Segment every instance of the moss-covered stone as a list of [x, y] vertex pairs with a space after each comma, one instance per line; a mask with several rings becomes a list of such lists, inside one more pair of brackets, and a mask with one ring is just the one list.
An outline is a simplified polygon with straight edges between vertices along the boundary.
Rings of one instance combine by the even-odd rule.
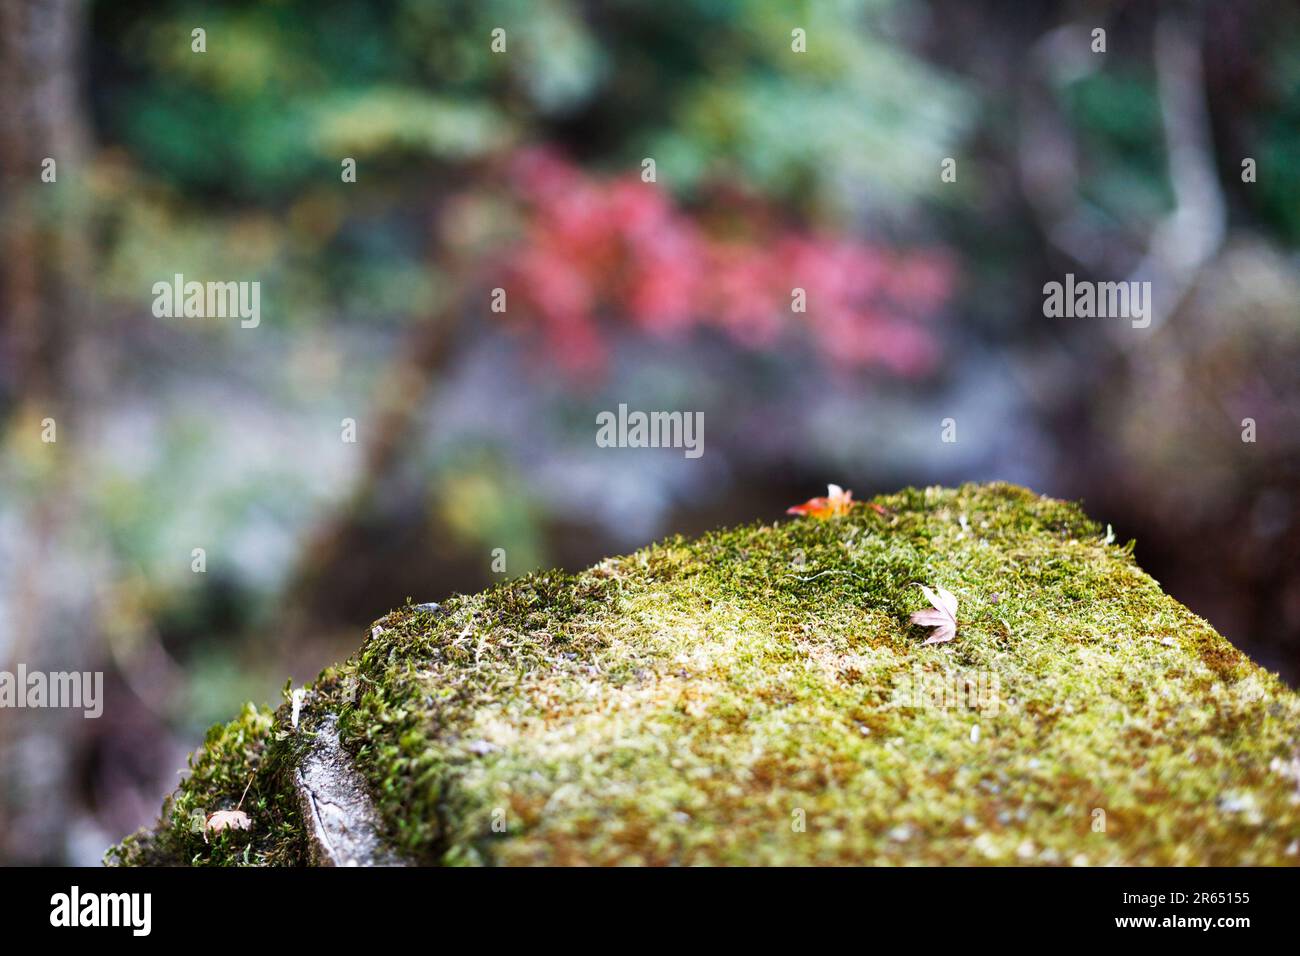
[[[157, 827], [109, 851], [117, 863], [298, 863], [309, 859], [291, 772], [315, 726], [336, 719], [341, 742], [368, 784], [389, 846], [411, 862], [458, 864], [818, 864], [829, 863], [1292, 864], [1300, 862], [1300, 699], [1173, 599], [1076, 506], [998, 484], [905, 491], [854, 506], [846, 517], [753, 525], [689, 541], [677, 537], [579, 573], [532, 574], [430, 611], [408, 607], [381, 618], [353, 659], [323, 673], [307, 694], [296, 730], [287, 705], [274, 715], [252, 710], [211, 734]], [[920, 584], [944, 586], [960, 598], [957, 640], [931, 647], [907, 616], [924, 605]], [[189, 824], [192, 810], [232, 808], [250, 778], [251, 831], [225, 832], [208, 844]]]

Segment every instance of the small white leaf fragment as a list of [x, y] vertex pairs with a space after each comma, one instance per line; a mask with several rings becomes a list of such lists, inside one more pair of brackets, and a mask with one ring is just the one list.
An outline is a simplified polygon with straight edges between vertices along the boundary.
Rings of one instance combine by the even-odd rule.
[[914, 612], [910, 616], [911, 623], [935, 629], [923, 644], [928, 645], [952, 641], [956, 637], [958, 602], [956, 596], [939, 585], [936, 589], [938, 593], [923, 585], [919, 585], [926, 597], [930, 601], [932, 608]]
[[251, 820], [247, 813], [237, 809], [216, 811], [206, 819], [204, 839], [207, 843], [207, 830], [216, 833], [229, 829], [236, 829], [247, 830], [251, 828]]

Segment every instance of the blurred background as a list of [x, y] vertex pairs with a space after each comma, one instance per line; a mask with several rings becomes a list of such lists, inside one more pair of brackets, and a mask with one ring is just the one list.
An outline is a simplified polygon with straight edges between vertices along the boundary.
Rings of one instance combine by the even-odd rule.
[[[575, 569], [666, 535], [781, 515], [834, 480], [863, 497], [904, 486], [1002, 478], [1084, 503], [1170, 592], [1294, 686], [1300, 675], [1300, 10], [1295, 4], [836, 0], [443, 0], [229, 2], [3, 0], [0, 32], [0, 669], [103, 670], [105, 713], [0, 710], [0, 862], [95, 864], [108, 844], [152, 819], [205, 728], [250, 700], [269, 703], [357, 647], [369, 621], [408, 599], [430, 601], [549, 565]], [[1099, 280], [1153, 279], [1157, 313], [1146, 331], [1121, 320], [1044, 318], [1042, 285], [1070, 273]], [[704, 411], [705, 454], [595, 447], [595, 414], [618, 408]], [[261, 322], [154, 316], [152, 285], [185, 279], [261, 282]], [[791, 310], [794, 287], [806, 290], [807, 312]]]

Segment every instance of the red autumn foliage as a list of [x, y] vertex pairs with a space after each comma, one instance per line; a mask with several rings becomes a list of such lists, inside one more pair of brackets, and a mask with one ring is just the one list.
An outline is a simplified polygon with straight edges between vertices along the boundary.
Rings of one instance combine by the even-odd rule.
[[[807, 344], [833, 367], [850, 370], [877, 365], [905, 375], [922, 374], [938, 360], [938, 340], [924, 323], [949, 298], [952, 270], [943, 256], [932, 252], [902, 252], [851, 238], [805, 233], [757, 221], [744, 223], [744, 240], [717, 235], [676, 205], [658, 185], [643, 183], [638, 175], [597, 178], [543, 149], [522, 152], [512, 164], [512, 185], [524, 211], [524, 236], [507, 261], [512, 304], [521, 301], [559, 360], [573, 370], [599, 369], [607, 353], [606, 324], [622, 320], [651, 335], [675, 336], [713, 326], [741, 346], [763, 350]], [[792, 293], [797, 287], [806, 291], [806, 312], [792, 311]]]

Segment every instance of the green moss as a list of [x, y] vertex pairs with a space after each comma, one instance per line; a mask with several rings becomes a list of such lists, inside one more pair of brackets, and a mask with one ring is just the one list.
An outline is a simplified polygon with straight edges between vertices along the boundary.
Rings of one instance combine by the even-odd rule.
[[[318, 681], [312, 707], [339, 713], [342, 740], [370, 782], [393, 844], [419, 862], [459, 864], [596, 863], [1085, 863], [1189, 864], [1294, 863], [1300, 820], [1295, 742], [1300, 725], [1300, 700], [1174, 600], [1075, 506], [997, 484], [899, 492], [829, 521], [797, 519], [666, 541], [575, 575], [552, 572], [518, 579], [477, 595], [452, 598], [435, 614], [404, 608], [382, 619], [355, 657]], [[960, 598], [958, 639], [928, 648], [907, 615], [925, 603], [917, 583], [944, 585]], [[197, 792], [227, 796], [259, 746], [231, 739]], [[298, 856], [273, 844], [254, 850], [254, 862], [290, 862]], [[212, 850], [200, 862], [233, 862]]]
[[[202, 749], [190, 758], [188, 776], [167, 800], [158, 824], [151, 830], [141, 830], [109, 850], [104, 861], [111, 865], [296, 865], [306, 860], [300, 817], [289, 784], [295, 753], [290, 735], [275, 731], [276, 717], [269, 709], [259, 709], [249, 703], [235, 720], [209, 729]], [[250, 830], [231, 829], [206, 833], [202, 823], [217, 810], [233, 810], [239, 807], [254, 821]]]

